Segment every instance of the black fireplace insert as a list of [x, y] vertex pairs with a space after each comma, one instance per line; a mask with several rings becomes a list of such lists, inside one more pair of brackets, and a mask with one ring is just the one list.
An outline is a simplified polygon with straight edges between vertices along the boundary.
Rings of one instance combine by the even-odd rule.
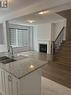
[[39, 44], [39, 52], [46, 53], [47, 53], [47, 44]]

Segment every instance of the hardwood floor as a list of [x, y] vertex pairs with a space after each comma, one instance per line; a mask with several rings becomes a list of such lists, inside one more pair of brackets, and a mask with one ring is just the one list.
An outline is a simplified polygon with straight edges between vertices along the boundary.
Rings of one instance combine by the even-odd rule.
[[59, 84], [59, 83], [53, 81], [44, 77], [42, 77], [41, 80], [42, 80], [41, 85], [41, 90], [42, 94], [40, 95], [71, 95], [71, 89], [68, 88]]
[[71, 88], [71, 42], [69, 42], [71, 41], [67, 42], [64, 44], [63, 45], [61, 49], [57, 55], [56, 53], [55, 60], [51, 62], [49, 62], [49, 64], [44, 67], [42, 72], [43, 76], [54, 81], [59, 83], [67, 87]]

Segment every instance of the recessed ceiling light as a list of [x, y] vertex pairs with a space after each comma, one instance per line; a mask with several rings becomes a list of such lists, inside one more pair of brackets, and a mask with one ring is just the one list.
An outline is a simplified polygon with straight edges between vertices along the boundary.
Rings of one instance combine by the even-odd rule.
[[36, 22], [33, 20], [28, 20], [29, 24], [30, 23]]
[[49, 13], [49, 11], [45, 10], [47, 11], [42, 11], [37, 14], [40, 14], [41, 15]]
[[30, 69], [34, 69], [34, 65], [30, 65], [29, 67]]

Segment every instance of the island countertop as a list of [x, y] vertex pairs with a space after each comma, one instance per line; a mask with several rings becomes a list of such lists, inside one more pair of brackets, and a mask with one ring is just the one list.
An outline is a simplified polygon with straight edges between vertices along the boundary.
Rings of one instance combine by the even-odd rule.
[[17, 57], [15, 57], [16, 61], [6, 64], [0, 63], [0, 68], [1, 68], [12, 74], [14, 76], [19, 79], [23, 77], [36, 70], [40, 68], [48, 63], [48, 60], [50, 60], [50, 56], [48, 56], [48, 55], [44, 53], [30, 52], [22, 52], [24, 53], [19, 53]]

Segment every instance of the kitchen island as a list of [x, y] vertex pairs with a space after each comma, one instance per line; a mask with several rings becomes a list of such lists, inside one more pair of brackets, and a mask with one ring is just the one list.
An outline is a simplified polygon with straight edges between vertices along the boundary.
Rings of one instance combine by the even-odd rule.
[[25, 53], [21, 53], [19, 54], [15, 57], [16, 61], [6, 64], [0, 63], [0, 91], [2, 94], [3, 95], [41, 95], [41, 78], [42, 74], [41, 72], [42, 70], [40, 69], [48, 63], [48, 59], [50, 59], [48, 55], [44, 53], [28, 52], [23, 52]]

